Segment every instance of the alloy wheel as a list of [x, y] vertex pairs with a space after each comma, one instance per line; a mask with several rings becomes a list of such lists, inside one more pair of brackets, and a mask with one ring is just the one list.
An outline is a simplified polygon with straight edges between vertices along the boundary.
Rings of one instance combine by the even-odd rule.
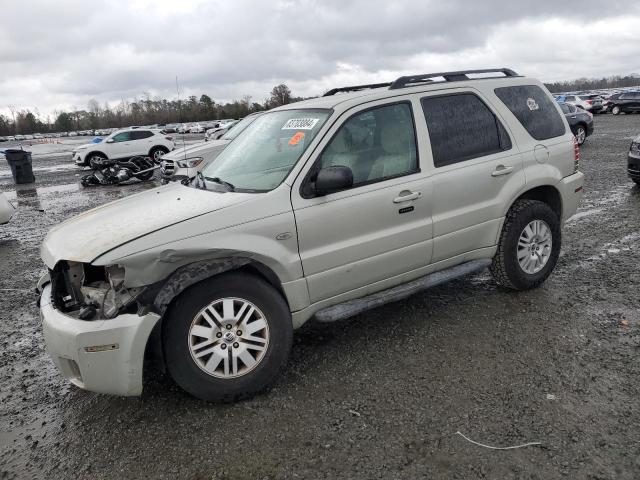
[[254, 369], [261, 361], [267, 351], [269, 343], [269, 328], [265, 316], [254, 304], [247, 300], [239, 298], [223, 298], [215, 301], [205, 307], [196, 315], [191, 324], [188, 335], [188, 345], [193, 360], [200, 369], [213, 377], [226, 379], [242, 376]]
[[522, 231], [518, 241], [517, 252], [517, 256], [519, 264], [523, 271], [528, 274], [535, 274], [542, 270], [547, 263], [552, 253], [552, 237], [551, 230], [548, 224], [542, 220], [533, 220]]

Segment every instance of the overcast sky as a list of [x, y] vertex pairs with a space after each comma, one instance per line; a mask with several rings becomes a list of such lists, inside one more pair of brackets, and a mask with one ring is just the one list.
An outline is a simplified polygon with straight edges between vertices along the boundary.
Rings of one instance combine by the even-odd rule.
[[230, 100], [248, 94], [261, 103], [275, 84], [287, 83], [295, 95], [312, 96], [335, 86], [392, 80], [399, 75], [471, 68], [510, 67], [519, 73], [549, 81], [640, 72], [640, 1], [479, 0], [475, 1], [437, 0], [253, 0], [1, 0], [0, 5], [0, 113], [9, 114], [7, 107], [38, 109], [43, 117], [57, 109], [84, 108], [92, 97], [101, 103], [149, 95], [176, 98], [175, 76], [179, 79], [182, 96], [205, 93], [217, 100]]

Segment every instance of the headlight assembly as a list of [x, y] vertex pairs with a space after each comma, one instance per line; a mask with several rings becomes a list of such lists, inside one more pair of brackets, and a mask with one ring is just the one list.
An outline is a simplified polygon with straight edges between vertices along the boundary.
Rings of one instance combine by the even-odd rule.
[[189, 158], [182, 160], [178, 160], [177, 163], [179, 167], [184, 168], [193, 168], [199, 166], [204, 160], [204, 158], [200, 157], [192, 157], [194, 158]]

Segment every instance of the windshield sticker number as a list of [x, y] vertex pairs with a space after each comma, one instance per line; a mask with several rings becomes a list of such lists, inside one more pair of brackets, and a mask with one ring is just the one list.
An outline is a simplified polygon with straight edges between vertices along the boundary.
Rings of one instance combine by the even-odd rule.
[[294, 135], [292, 136], [288, 143], [289, 145], [293, 146], [297, 145], [304, 137], [306, 133], [299, 131]]
[[319, 120], [318, 118], [293, 118], [295, 119], [290, 119], [286, 122], [282, 128], [282, 130], [312, 130]]

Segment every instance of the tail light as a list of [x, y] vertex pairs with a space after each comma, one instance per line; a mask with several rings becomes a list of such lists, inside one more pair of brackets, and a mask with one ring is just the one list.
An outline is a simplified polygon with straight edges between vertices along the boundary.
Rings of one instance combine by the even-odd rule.
[[574, 148], [574, 173], [577, 173], [579, 168], [580, 154], [580, 148], [577, 140], [574, 136], [573, 138]]
[[593, 100], [586, 100], [586, 102], [587, 104], [591, 105], [593, 104]]

